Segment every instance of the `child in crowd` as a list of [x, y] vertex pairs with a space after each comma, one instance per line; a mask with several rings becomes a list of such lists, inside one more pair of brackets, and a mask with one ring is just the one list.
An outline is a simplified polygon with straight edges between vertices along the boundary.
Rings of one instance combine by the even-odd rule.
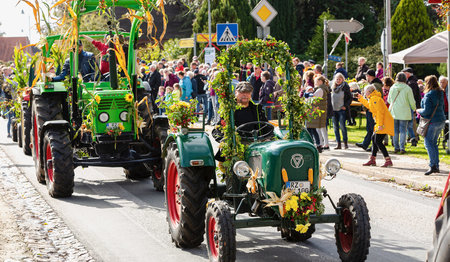
[[181, 93], [181, 88], [179, 84], [177, 82], [175, 85], [174, 83], [172, 94], [172, 98], [174, 102], [176, 102], [180, 101]]
[[304, 96], [305, 98], [309, 98], [314, 96], [314, 88], [312, 86], [308, 86], [305, 91]]
[[165, 99], [165, 90], [164, 86], [160, 86], [158, 92], [157, 97], [157, 101], [160, 101], [157, 104], [159, 109], [159, 113], [161, 116], [164, 112], [165, 111], [163, 107], [162, 109], [160, 106], [161, 104]]

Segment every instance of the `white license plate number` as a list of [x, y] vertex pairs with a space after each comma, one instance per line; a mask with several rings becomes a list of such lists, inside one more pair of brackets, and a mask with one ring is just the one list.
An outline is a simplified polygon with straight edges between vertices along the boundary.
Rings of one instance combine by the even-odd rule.
[[113, 129], [118, 128], [120, 123], [107, 123], [107, 129]]
[[302, 192], [309, 193], [311, 185], [309, 181], [289, 181], [287, 182], [286, 183], [286, 187], [289, 188], [294, 191], [295, 194], [302, 193]]

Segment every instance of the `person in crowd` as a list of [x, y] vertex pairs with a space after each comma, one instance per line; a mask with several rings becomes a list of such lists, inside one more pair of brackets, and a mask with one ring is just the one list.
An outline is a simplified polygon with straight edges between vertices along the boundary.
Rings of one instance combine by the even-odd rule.
[[165, 79], [164, 70], [166, 69], [161, 69], [160, 68], [159, 73], [161, 77], [161, 85], [164, 86], [165, 84]]
[[281, 81], [285, 81], [285, 76], [276, 70], [275, 71], [275, 72], [277, 76], [277, 80], [274, 87], [273, 98], [274, 106], [274, 110], [272, 110], [272, 119], [278, 119], [278, 112], [281, 111], [281, 104], [280, 99], [284, 93], [282, 85], [281, 84], [280, 85]]
[[195, 77], [194, 79], [195, 75], [193, 71], [189, 71], [186, 73], [187, 75], [190, 79], [192, 88], [192, 92], [191, 95], [192, 99], [196, 99], [198, 93], [197, 92], [197, 83]]
[[[16, 87], [14, 86], [18, 84], [13, 81], [14, 76], [14, 72], [12, 68], [10, 67], [4, 67], [3, 69], [4, 83], [3, 81], [2, 91], [4, 95], [5, 100], [8, 101], [12, 101], [15, 88]], [[7, 137], [10, 138], [11, 136], [11, 122], [14, 115], [14, 111], [10, 106], [6, 106], [4, 114], [8, 117], [7, 126]], [[9, 80], [15, 84], [13, 84], [12, 84], [7, 80]]]
[[347, 129], [345, 123], [346, 121], [347, 109], [349, 109], [352, 99], [350, 89], [344, 78], [342, 74], [339, 73], [334, 76], [334, 78], [331, 90], [331, 100], [333, 108], [333, 122], [334, 132], [336, 137], [337, 145], [334, 149], [341, 149], [341, 138], [339, 128], [342, 132], [342, 137], [344, 144], [344, 148], [348, 150], [348, 142]]
[[184, 61], [181, 59], [177, 61], [176, 65], [175, 72], [178, 72], [183, 71], [184, 73]]
[[[322, 148], [320, 145], [320, 139], [319, 134], [314, 126], [311, 125], [311, 122], [307, 122], [306, 124], [307, 130], [311, 136], [315, 145], [319, 152], [320, 153], [322, 152]], [[308, 100], [312, 99], [314, 96], [314, 87], [310, 86], [309, 86], [307, 87], [306, 88], [303, 97], [307, 99]]]
[[309, 61], [305, 61], [303, 62], [304, 68], [303, 73], [304, 71], [304, 73], [308, 71], [312, 70], [312, 66], [310, 62]]
[[254, 67], [254, 71], [249, 78], [249, 82], [253, 87], [252, 101], [257, 102], [260, 100], [259, 97], [259, 92], [263, 84], [261, 80], [261, 67], [255, 65]]
[[165, 110], [160, 106], [161, 104], [165, 99], [165, 90], [164, 86], [160, 86], [158, 90], [157, 99], [155, 104], [157, 104], [158, 110], [159, 111], [159, 115], [161, 115], [163, 114]]
[[174, 102], [176, 102], [180, 101], [182, 94], [182, 92], [181, 87], [179, 83], [175, 83], [173, 87], [173, 91], [171, 91], [171, 96]]
[[181, 100], [184, 101], [189, 102], [192, 98], [192, 83], [190, 77], [185, 74], [184, 71], [178, 71], [177, 74], [180, 81], [179, 83], [181, 88]]
[[[417, 82], [418, 78], [413, 74], [413, 72], [412, 68], [408, 67], [402, 70], [402, 72], [406, 74], [407, 80], [407, 84], [412, 90], [416, 106], [416, 108], [420, 108], [421, 98], [419, 88]], [[408, 127], [407, 125], [408, 132], [412, 146], [417, 146], [418, 138], [417, 134], [416, 136], [416, 131], [417, 125], [415, 112], [413, 110], [411, 111], [412, 117], [411, 122], [408, 122]]]
[[165, 68], [165, 66], [163, 62], [161, 61], [157, 63], [157, 68], [160, 72], [160, 70]]
[[[360, 147], [365, 150], [367, 151], [371, 151], [370, 147], [369, 147], [372, 140], [372, 138], [374, 130], [375, 122], [371, 111], [367, 109], [366, 114], [366, 134], [362, 143], [356, 143], [356, 146]], [[365, 78], [371, 85], [375, 86], [375, 87], [380, 94], [383, 92], [382, 89], [383, 84], [382, 83], [377, 77], [376, 79], [376, 74], [374, 70], [370, 69], [368, 70], [367, 70], [365, 74]]]
[[421, 102], [421, 108], [416, 111], [423, 117], [431, 120], [426, 134], [424, 138], [425, 147], [429, 157], [429, 170], [423, 175], [429, 175], [433, 173], [439, 173], [439, 158], [438, 141], [439, 135], [444, 127], [446, 118], [444, 112], [444, 96], [445, 92], [439, 86], [436, 76], [430, 75], [425, 78], [425, 94], [424, 98]]
[[[449, 119], [448, 114], [448, 78], [444, 76], [440, 76], [439, 79], [439, 84], [441, 88], [445, 93], [444, 100], [444, 111], [446, 120]], [[444, 129], [444, 134], [446, 134], [443, 141], [444, 145], [446, 145], [449, 138], [449, 125], [447, 124], [445, 124]]]
[[304, 77], [304, 82], [301, 88], [301, 90], [299, 90], [299, 93], [300, 97], [304, 97], [304, 94], [309, 87], [315, 88], [314, 87], [314, 72], [310, 70], [304, 73], [305, 79]]
[[[84, 51], [83, 46], [80, 39], [78, 42], [78, 69], [81, 74], [83, 82], [88, 82], [96, 79], [95, 74], [95, 70], [97, 67], [93, 53]], [[66, 60], [63, 66], [62, 72], [58, 75], [54, 77], [48, 77], [49, 81], [53, 82], [57, 82], [64, 81], [65, 77], [70, 74], [70, 59], [66, 59]]]
[[382, 80], [384, 72], [383, 65], [383, 63], [382, 62], [378, 62], [377, 65], [376, 73], [376, 77], [381, 80]]
[[191, 62], [190, 66], [190, 70], [193, 71], [197, 69], [198, 69], [198, 64], [195, 62]]
[[149, 68], [150, 71], [149, 76], [147, 79], [151, 89], [151, 94], [153, 101], [156, 101], [157, 97], [158, 88], [162, 85], [161, 80], [161, 76], [158, 70], [157, 71], [157, 66], [153, 65], [152, 64]]
[[[387, 101], [390, 89], [394, 84], [394, 80], [392, 78], [385, 76], [387, 77], [383, 77], [382, 81], [383, 85], [383, 95], [382, 93], [383, 99], [388, 109], [390, 105]], [[387, 146], [389, 141], [389, 137], [387, 134], [384, 140], [384, 145]], [[391, 139], [392, 141], [392, 137], [391, 135]]]
[[358, 98], [361, 103], [371, 111], [375, 120], [375, 125], [373, 134], [372, 139], [373, 146], [372, 147], [372, 154], [368, 162], [364, 163], [363, 166], [376, 166], [376, 158], [378, 150], [381, 151], [385, 159], [385, 163], [380, 167], [389, 167], [393, 165], [383, 141], [386, 135], [394, 135], [394, 120], [384, 102], [381, 94], [374, 85], [368, 85], [365, 89], [365, 97], [370, 100], [366, 100], [362, 95], [358, 95]]
[[421, 98], [423, 99], [424, 95], [425, 95], [424, 90], [425, 92], [425, 88], [424, 81], [422, 79], [418, 79], [417, 83], [419, 87], [419, 90]]
[[198, 56], [193, 56], [192, 61], [195, 62], [198, 66], [199, 63]]
[[317, 147], [319, 152], [322, 152], [325, 146], [329, 147], [328, 144], [328, 134], [326, 126], [327, 122], [327, 102], [328, 104], [327, 97], [329, 92], [328, 85], [328, 80], [322, 75], [316, 75], [314, 82], [315, 90], [313, 93], [313, 97], [317, 97], [321, 99], [315, 105], [324, 112], [320, 116], [314, 119], [307, 123], [308, 128], [315, 129], [318, 136], [318, 143]]
[[101, 63], [100, 64], [100, 70], [102, 75], [103, 75], [109, 72], [109, 58], [108, 51], [109, 47], [107, 43], [108, 43], [109, 39], [108, 35], [105, 35], [103, 40], [104, 42], [94, 40], [94, 39], [86, 35], [79, 35], [81, 36], [96, 47], [100, 52], [101, 57], [100, 58]]
[[333, 76], [337, 74], [338, 73], [342, 73], [346, 80], [348, 78], [348, 74], [346, 70], [343, 68], [344, 64], [344, 62], [340, 62], [336, 63], [336, 69], [333, 75]]
[[179, 79], [173, 73], [173, 69], [169, 68], [165, 68], [167, 69], [164, 69], [164, 75], [165, 79], [164, 86], [166, 88], [169, 86], [174, 86], [174, 84], [179, 82]]
[[[362, 107], [358, 106], [351, 106], [350, 109], [350, 117], [348, 120], [348, 125], [353, 126], [357, 125], [356, 124], [356, 118], [358, 114], [362, 109]], [[352, 95], [352, 101], [358, 101], [357, 95], [360, 94], [361, 94], [361, 90], [357, 82], [351, 82], [350, 84], [349, 82], [350, 91]]]
[[295, 57], [294, 59], [293, 57], [293, 63], [300, 76], [303, 77], [303, 74], [305, 67], [301, 62], [299, 58]]
[[358, 60], [358, 67], [357, 72], [355, 76], [356, 81], [358, 82], [364, 79], [366, 79], [365, 74], [369, 69], [369, 68], [366, 64], [366, 58], [362, 57], [359, 57]]
[[315, 75], [321, 75], [323, 74], [322, 67], [320, 64], [316, 64], [313, 71]]
[[263, 85], [260, 90], [259, 97], [260, 99], [259, 104], [261, 104], [266, 113], [268, 121], [269, 120], [271, 120], [272, 108], [273, 104], [273, 95], [275, 83], [274, 81], [270, 79], [271, 75], [268, 71], [264, 71], [261, 75], [261, 80], [263, 84]]
[[412, 120], [411, 110], [416, 110], [416, 106], [413, 93], [411, 88], [406, 84], [407, 78], [405, 74], [401, 72], [397, 74], [395, 83], [390, 89], [387, 101], [390, 105], [389, 110], [394, 119], [394, 137], [393, 141], [395, 150], [394, 153], [398, 153], [402, 154], [406, 153], [405, 149], [407, 129], [407, 123]]
[[198, 100], [197, 107], [197, 112], [200, 112], [200, 107], [204, 108], [203, 109], [204, 116], [208, 116], [208, 111], [207, 104], [208, 106], [207, 99], [207, 95], [205, 89], [205, 84], [207, 79], [204, 75], [199, 73], [199, 69], [195, 69], [197, 70], [194, 70], [194, 79], [196, 80], [197, 90], [197, 102]]

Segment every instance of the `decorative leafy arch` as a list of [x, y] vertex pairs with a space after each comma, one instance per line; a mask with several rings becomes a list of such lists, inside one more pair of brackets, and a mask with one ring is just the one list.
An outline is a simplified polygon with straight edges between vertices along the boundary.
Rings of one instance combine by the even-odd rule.
[[292, 58], [288, 44], [282, 41], [278, 41], [272, 37], [267, 40], [262, 40], [258, 39], [249, 41], [247, 40], [239, 41], [234, 45], [221, 53], [218, 58], [219, 66], [222, 70], [218, 73], [213, 82], [214, 89], [219, 99], [220, 107], [219, 113], [223, 121], [222, 126], [224, 137], [221, 143], [222, 153], [226, 160], [223, 164], [226, 174], [231, 174], [232, 165], [237, 161], [243, 159], [245, 150], [245, 146], [240, 141], [240, 137], [235, 133], [234, 122], [234, 110], [238, 107], [235, 97], [234, 88], [231, 83], [233, 77], [233, 73], [240, 69], [240, 64], [250, 62], [256, 65], [261, 65], [267, 63], [281, 75], [285, 76], [285, 80], [281, 78], [278, 83], [282, 86], [284, 93], [281, 99], [282, 108], [289, 123], [289, 131], [288, 135], [289, 139], [300, 139], [300, 135], [304, 127], [305, 122], [318, 115], [319, 110], [303, 98], [299, 98], [298, 89], [300, 85], [300, 77], [292, 62]]

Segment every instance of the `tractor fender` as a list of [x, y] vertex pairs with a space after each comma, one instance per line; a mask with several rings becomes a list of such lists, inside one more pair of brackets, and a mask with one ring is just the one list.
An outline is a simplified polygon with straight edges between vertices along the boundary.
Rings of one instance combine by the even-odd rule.
[[[44, 141], [44, 135], [47, 130], [52, 129], [64, 129], [70, 132], [68, 133], [71, 134], [70, 129], [71, 131], [71, 127], [68, 121], [64, 120], [52, 120], [50, 121], [46, 121], [43, 125], [41, 130], [39, 134], [39, 141]], [[39, 143], [39, 156], [41, 161], [39, 162], [43, 163], [43, 143]]]
[[170, 134], [166, 140], [163, 147], [163, 152], [162, 157], [164, 158], [167, 154], [167, 150], [170, 143], [175, 142], [179, 150], [180, 164], [181, 167], [191, 167], [191, 160], [203, 160], [204, 163], [203, 166], [215, 166], [215, 162], [213, 149], [210, 141], [208, 135], [204, 132], [190, 132], [186, 135], [178, 134]]

